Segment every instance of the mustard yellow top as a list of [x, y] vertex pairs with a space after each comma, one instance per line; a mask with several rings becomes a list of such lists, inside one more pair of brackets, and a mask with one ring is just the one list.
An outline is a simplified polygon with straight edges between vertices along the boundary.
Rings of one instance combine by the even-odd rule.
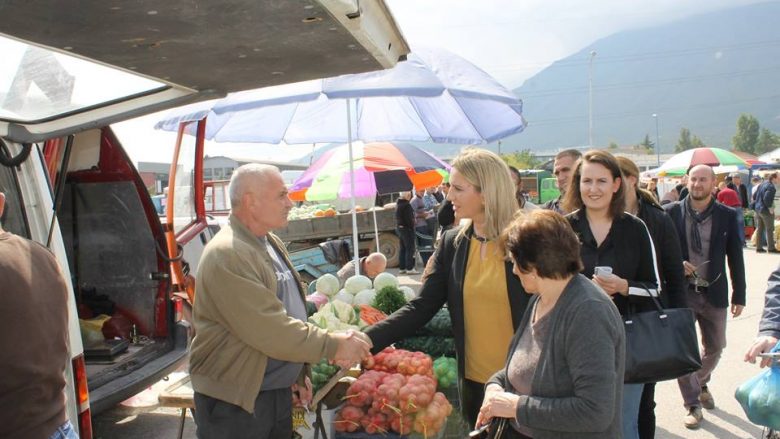
[[[472, 237], [470, 245], [463, 290], [465, 333], [465, 378], [484, 384], [496, 372], [504, 367], [507, 354], [513, 333], [512, 319], [506, 281], [505, 262], [503, 252], [499, 252], [497, 243], [493, 241], [481, 243]], [[482, 246], [486, 246], [485, 259], [481, 255]]]

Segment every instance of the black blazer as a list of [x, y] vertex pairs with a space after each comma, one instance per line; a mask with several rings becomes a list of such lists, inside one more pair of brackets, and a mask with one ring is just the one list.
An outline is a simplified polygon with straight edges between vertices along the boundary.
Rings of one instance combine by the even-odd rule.
[[[442, 307], [446, 302], [451, 317], [458, 363], [458, 377], [463, 378], [465, 367], [465, 332], [463, 290], [472, 231], [468, 230], [464, 238], [456, 239], [460, 228], [456, 227], [445, 232], [433, 257], [433, 263], [417, 297], [386, 319], [366, 329], [366, 333], [372, 340], [374, 353], [378, 352], [397, 340], [413, 335], [417, 330], [425, 325]], [[512, 272], [512, 264], [507, 260], [505, 271], [513, 328], [516, 332], [531, 296], [525, 292], [519, 280]]]
[[[721, 276], [706, 291], [707, 300], [714, 306], [721, 308], [729, 307], [728, 294], [728, 285], [725, 270], [726, 256], [728, 255], [729, 270], [731, 274], [732, 293], [731, 304], [746, 305], [746, 285], [742, 244], [738, 234], [736, 212], [731, 208], [716, 202], [712, 214], [712, 228], [709, 253], [708, 280], [714, 279], [719, 275]], [[683, 201], [679, 201], [663, 206], [672, 219], [680, 239], [683, 260], [689, 260]]]

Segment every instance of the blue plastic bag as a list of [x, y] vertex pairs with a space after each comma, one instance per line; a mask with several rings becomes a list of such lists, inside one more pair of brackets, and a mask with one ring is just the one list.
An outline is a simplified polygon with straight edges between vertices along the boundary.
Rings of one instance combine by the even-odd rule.
[[[780, 431], [780, 364], [779, 360], [773, 360], [770, 368], [739, 386], [735, 393], [735, 398], [739, 401], [749, 420], [755, 424], [768, 427]], [[778, 352], [780, 348], [779, 342], [770, 352]]]

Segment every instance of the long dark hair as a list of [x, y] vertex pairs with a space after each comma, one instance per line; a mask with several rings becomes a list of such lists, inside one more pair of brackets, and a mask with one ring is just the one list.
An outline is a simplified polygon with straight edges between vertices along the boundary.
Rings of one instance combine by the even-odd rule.
[[584, 206], [581, 196], [580, 189], [580, 181], [582, 173], [582, 167], [584, 162], [599, 164], [608, 169], [613, 179], [620, 179], [620, 185], [617, 191], [613, 194], [611, 199], [608, 213], [611, 218], [616, 218], [622, 216], [625, 210], [625, 182], [619, 165], [617, 160], [613, 155], [606, 151], [600, 150], [592, 150], [585, 153], [576, 163], [572, 178], [563, 200], [563, 208], [570, 212], [580, 209]]

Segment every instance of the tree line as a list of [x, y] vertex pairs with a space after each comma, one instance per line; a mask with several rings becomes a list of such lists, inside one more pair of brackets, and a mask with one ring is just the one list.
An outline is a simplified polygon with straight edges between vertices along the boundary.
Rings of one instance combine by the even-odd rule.
[[[734, 150], [749, 153], [755, 155], [760, 155], [774, 150], [780, 147], [780, 136], [766, 128], [761, 128], [758, 119], [750, 114], [744, 113], [739, 116], [737, 123], [736, 132], [732, 139], [732, 146]], [[681, 152], [686, 150], [705, 146], [703, 141], [697, 136], [692, 134], [689, 129], [681, 127], [680, 136], [676, 145], [675, 152]]]

